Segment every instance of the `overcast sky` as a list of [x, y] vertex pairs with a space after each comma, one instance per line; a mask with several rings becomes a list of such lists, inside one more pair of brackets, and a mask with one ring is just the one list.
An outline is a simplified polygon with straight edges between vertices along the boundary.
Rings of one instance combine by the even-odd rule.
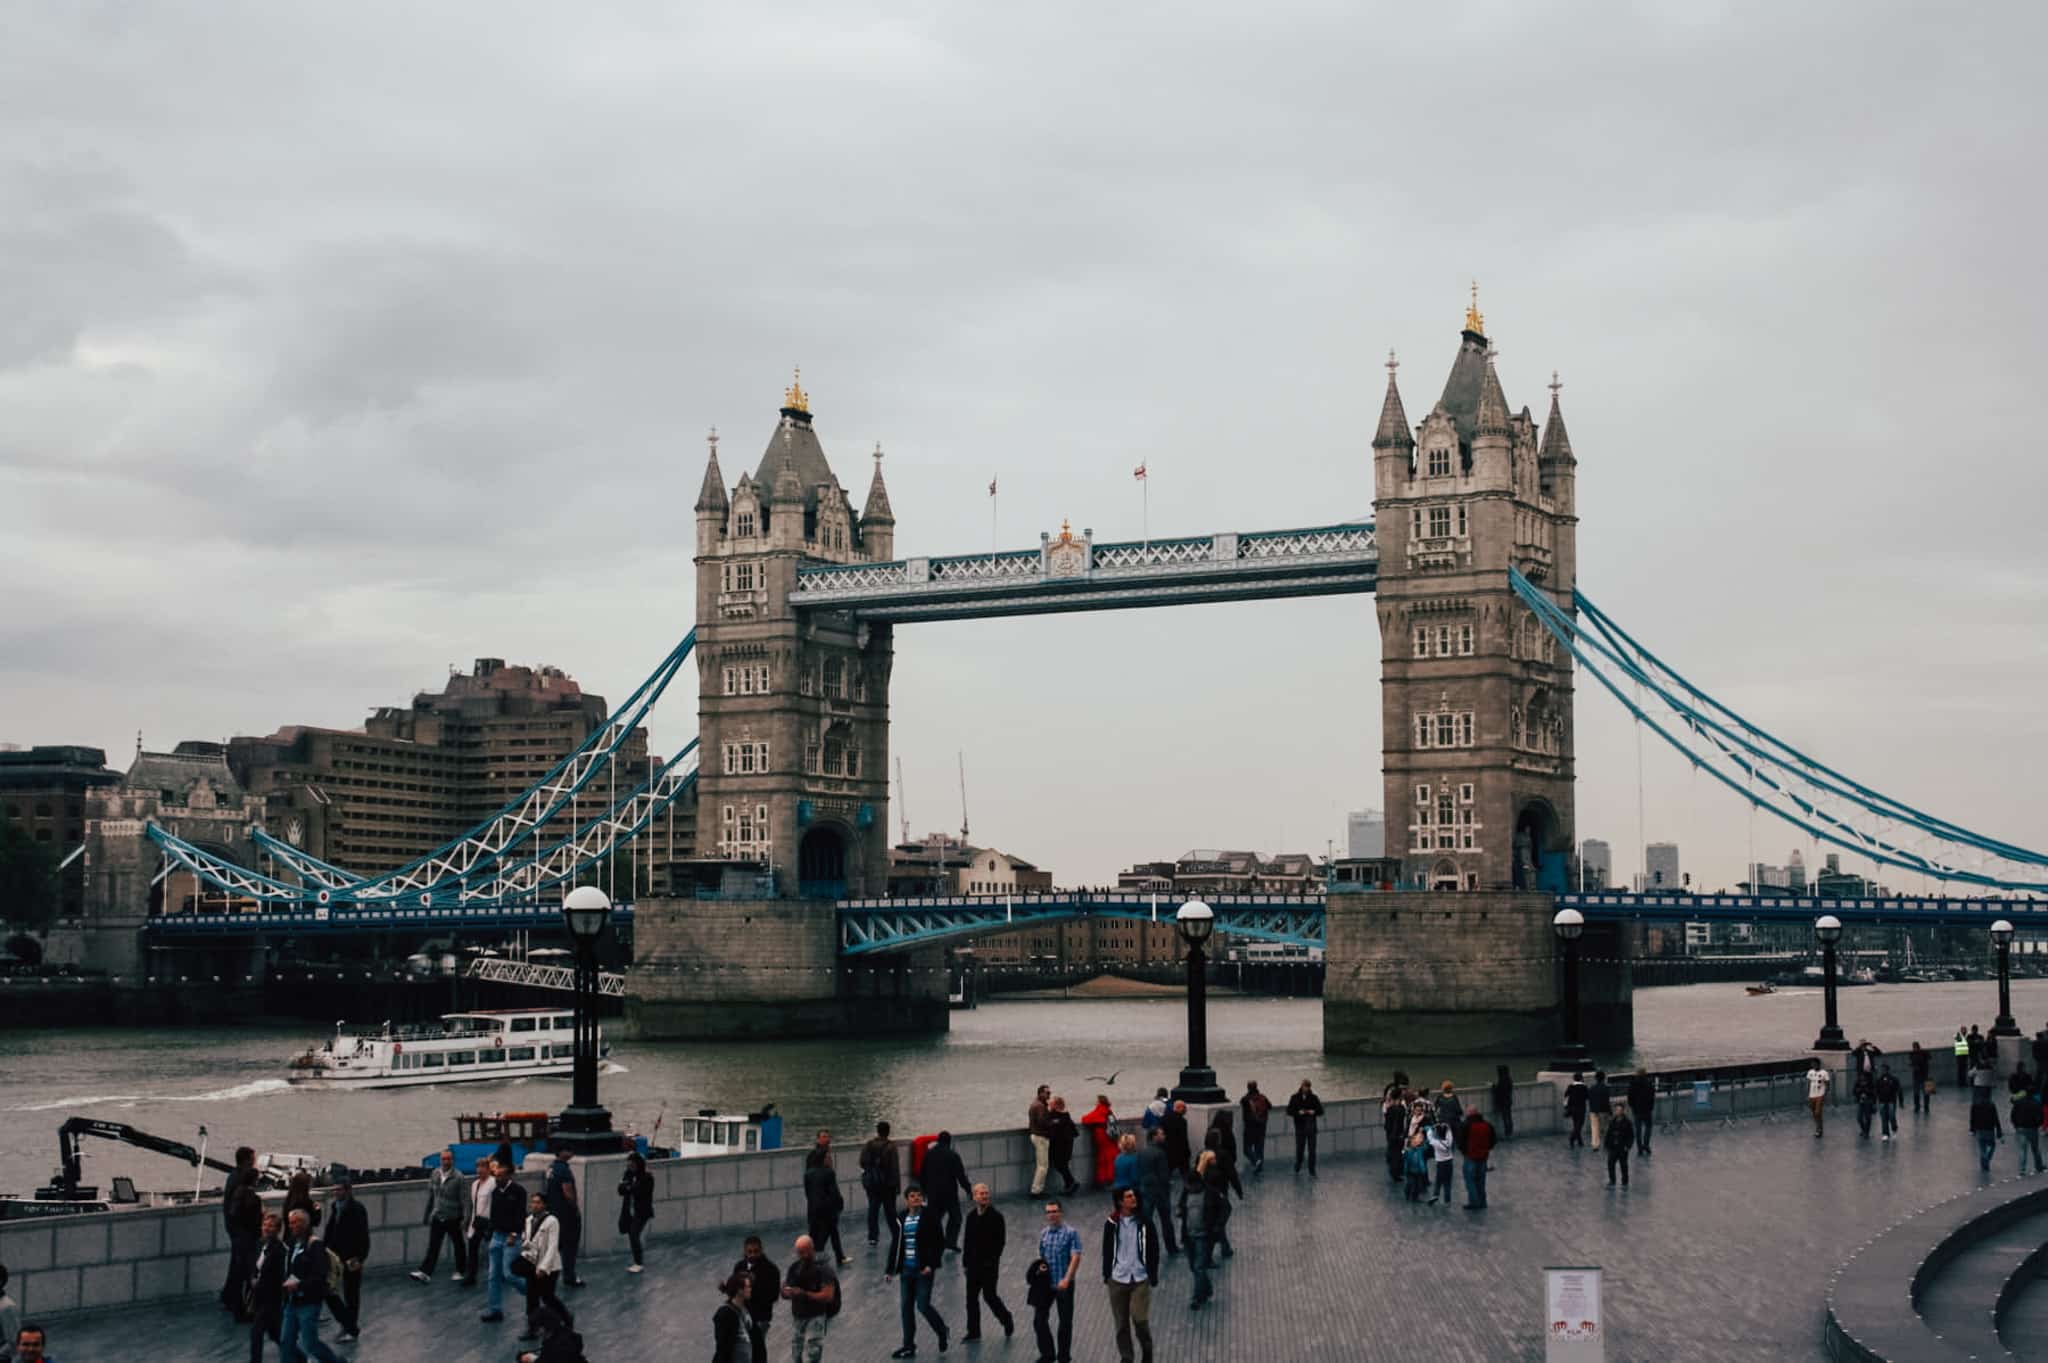
[[[1257, 529], [1367, 516], [1385, 351], [1398, 347], [1409, 414], [1419, 419], [1441, 388], [1474, 276], [1511, 404], [1539, 412], [1556, 368], [1579, 461], [1581, 588], [1711, 691], [1868, 782], [1989, 833], [2041, 847], [2048, 748], [2048, 485], [2039, 392], [2046, 360], [2039, 7], [1467, 5], [1368, 17], [1356, 6], [185, 4], [8, 6], [0, 51], [0, 740], [100, 744], [124, 767], [139, 728], [151, 748], [298, 723], [350, 726], [482, 654], [563, 665], [591, 689], [623, 697], [691, 624], [692, 506], [713, 424], [735, 478], [768, 440], [791, 365], [801, 364], [827, 454], [858, 497], [881, 440], [904, 554], [964, 552], [990, 543], [989, 478], [1001, 477], [1000, 538], [1021, 548], [1066, 518], [1106, 539], [1140, 533], [1136, 462], [1149, 463], [1153, 533]], [[973, 834], [1080, 882], [1200, 845], [1322, 851], [1350, 808], [1380, 805], [1378, 641], [1369, 601], [1332, 599], [900, 628], [892, 704], [914, 830], [959, 826], [955, 752], [964, 750]], [[1738, 879], [1750, 826], [1736, 806], [1652, 751], [1644, 767], [1645, 836], [1679, 841], [1696, 880]], [[1637, 844], [1634, 732], [1585, 684], [1578, 693], [1580, 836], [1607, 836], [1625, 868]], [[673, 697], [654, 734], [664, 752], [694, 729], [693, 697]], [[1759, 855], [1783, 862], [1792, 831], [1759, 824]]]

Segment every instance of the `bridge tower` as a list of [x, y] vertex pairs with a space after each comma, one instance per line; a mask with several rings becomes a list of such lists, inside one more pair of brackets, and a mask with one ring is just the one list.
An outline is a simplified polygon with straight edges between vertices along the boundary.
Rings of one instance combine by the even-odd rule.
[[697, 504], [696, 601], [700, 760], [697, 845], [700, 855], [764, 862], [773, 870], [780, 895], [830, 898], [885, 892], [887, 880], [888, 690], [893, 653], [890, 625], [857, 622], [850, 614], [795, 610], [791, 601], [800, 564], [886, 562], [893, 554], [894, 520], [882, 474], [880, 447], [865, 504], [857, 513], [826, 459], [799, 376], [785, 392], [779, 420], [757, 467], [728, 491], [718, 461], [716, 431]]
[[1575, 464], [1553, 377], [1549, 415], [1540, 433], [1527, 407], [1509, 413], [1475, 288], [1442, 397], [1412, 430], [1397, 386], [1394, 357], [1373, 448], [1379, 569], [1377, 598], [1382, 644], [1383, 766], [1389, 854], [1403, 856], [1405, 886], [1441, 890], [1563, 890], [1574, 839], [1573, 680], [1569, 658], [1509, 588], [1508, 569], [1518, 568], [1570, 612], [1576, 567]]

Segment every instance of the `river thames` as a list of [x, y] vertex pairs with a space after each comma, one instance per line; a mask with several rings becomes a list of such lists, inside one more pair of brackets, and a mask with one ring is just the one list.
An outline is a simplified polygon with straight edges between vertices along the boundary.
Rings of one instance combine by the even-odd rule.
[[[952, 1015], [952, 1031], [932, 1038], [691, 1044], [618, 1042], [600, 1094], [620, 1127], [672, 1137], [676, 1116], [705, 1106], [733, 1112], [775, 1102], [794, 1144], [821, 1125], [855, 1141], [886, 1117], [901, 1136], [948, 1126], [968, 1131], [1017, 1124], [1036, 1084], [1048, 1082], [1079, 1112], [1105, 1091], [1119, 1110], [1136, 1110], [1159, 1084], [1172, 1084], [1185, 1057], [1185, 1001], [1170, 998], [1001, 1001]], [[212, 1153], [226, 1159], [238, 1144], [366, 1166], [412, 1163], [451, 1140], [457, 1113], [559, 1109], [569, 1099], [566, 1079], [333, 1093], [292, 1091], [282, 1079], [286, 1057], [318, 1037], [317, 1028], [267, 1023], [243, 1028], [18, 1030], [5, 1035], [5, 1085], [0, 1090], [0, 1191], [25, 1192], [47, 1180], [57, 1160], [55, 1130], [68, 1115], [87, 1115], [197, 1144], [199, 1125], [207, 1126]], [[1318, 999], [1211, 998], [1211, 1060], [1233, 1096], [1252, 1078], [1277, 1095], [1309, 1077], [1327, 1098], [1375, 1093], [1397, 1065], [1421, 1082], [1490, 1080], [1497, 1061], [1527, 1079], [1546, 1062], [1541, 1055], [1462, 1060], [1323, 1056]], [[1635, 1052], [1614, 1058], [1615, 1068], [1790, 1057], [1809, 1046], [1821, 1022], [1821, 997], [1809, 988], [1750, 998], [1739, 983], [1638, 990]], [[1851, 1041], [1866, 1037], [1888, 1051], [1947, 1040], [1959, 1023], [1989, 1026], [1997, 991], [1991, 982], [1870, 986], [1840, 991], [1841, 1021]], [[121, 1145], [93, 1141], [85, 1148], [87, 1181], [104, 1186], [114, 1174], [131, 1174], [144, 1189], [188, 1186], [193, 1173], [180, 1163]], [[2024, 1032], [2048, 1025], [2048, 981], [2015, 981], [2014, 1012]]]

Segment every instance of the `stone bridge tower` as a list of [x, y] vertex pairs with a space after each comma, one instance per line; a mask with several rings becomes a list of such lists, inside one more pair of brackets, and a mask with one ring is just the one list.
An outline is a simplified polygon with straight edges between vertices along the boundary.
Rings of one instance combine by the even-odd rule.
[[1441, 400], [1411, 430], [1395, 379], [1393, 360], [1373, 448], [1379, 570], [1377, 598], [1382, 644], [1383, 761], [1388, 854], [1404, 858], [1403, 884], [1426, 889], [1562, 891], [1574, 841], [1573, 678], [1570, 658], [1511, 591], [1507, 571], [1517, 567], [1569, 613], [1576, 568], [1575, 463], [1552, 378], [1549, 415], [1540, 433], [1527, 407], [1511, 414], [1497, 375], [1475, 291]]
[[728, 490], [718, 462], [716, 432], [697, 504], [696, 601], [700, 758], [697, 854], [768, 865], [781, 896], [830, 897], [885, 893], [888, 867], [888, 690], [893, 651], [889, 626], [856, 622], [849, 614], [794, 610], [792, 599], [800, 565], [889, 560], [893, 553], [894, 522], [882, 476], [880, 447], [866, 501], [858, 515], [825, 458], [799, 377], [786, 391], [779, 421], [757, 468]]

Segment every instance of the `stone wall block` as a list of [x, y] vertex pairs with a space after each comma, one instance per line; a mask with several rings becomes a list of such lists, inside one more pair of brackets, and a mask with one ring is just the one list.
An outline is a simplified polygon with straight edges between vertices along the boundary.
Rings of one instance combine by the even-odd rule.
[[759, 1158], [751, 1158], [738, 1161], [736, 1191], [758, 1191], [768, 1188], [771, 1183], [771, 1161]]
[[745, 1226], [753, 1221], [755, 1214], [755, 1198], [753, 1193], [730, 1192], [718, 1195], [717, 1224], [725, 1226]]
[[705, 1170], [698, 1160], [676, 1160], [668, 1171], [670, 1183], [668, 1197], [673, 1199], [690, 1198], [703, 1194], [706, 1190], [704, 1183]]
[[214, 1250], [214, 1228], [222, 1221], [217, 1212], [209, 1212], [203, 1215], [192, 1212], [179, 1212], [164, 1219], [162, 1252], [166, 1254], [190, 1254]]
[[99, 1217], [77, 1218], [84, 1224], [70, 1224], [57, 1226], [54, 1263], [59, 1267], [107, 1263], [110, 1229], [107, 1219]]
[[724, 1194], [738, 1191], [738, 1170], [733, 1157], [714, 1157], [706, 1161], [703, 1176], [702, 1192], [706, 1194]]
[[24, 1319], [77, 1309], [81, 1306], [79, 1269], [58, 1267], [16, 1276], [11, 1279], [11, 1295], [15, 1295], [22, 1308]]
[[135, 1263], [122, 1262], [81, 1268], [81, 1299], [95, 1307], [123, 1305], [135, 1300]]
[[23, 1272], [51, 1268], [54, 1258], [54, 1228], [47, 1225], [26, 1225], [22, 1226], [0, 1226], [0, 1258], [17, 1276]]
[[188, 1282], [195, 1293], [217, 1292], [226, 1277], [232, 1255], [224, 1250], [187, 1256], [187, 1272]]
[[113, 1220], [111, 1230], [110, 1260], [114, 1262], [154, 1258], [162, 1253], [164, 1218], [144, 1213], [125, 1215]]
[[187, 1259], [183, 1256], [160, 1256], [135, 1263], [134, 1300], [143, 1301], [178, 1297], [187, 1294]]

